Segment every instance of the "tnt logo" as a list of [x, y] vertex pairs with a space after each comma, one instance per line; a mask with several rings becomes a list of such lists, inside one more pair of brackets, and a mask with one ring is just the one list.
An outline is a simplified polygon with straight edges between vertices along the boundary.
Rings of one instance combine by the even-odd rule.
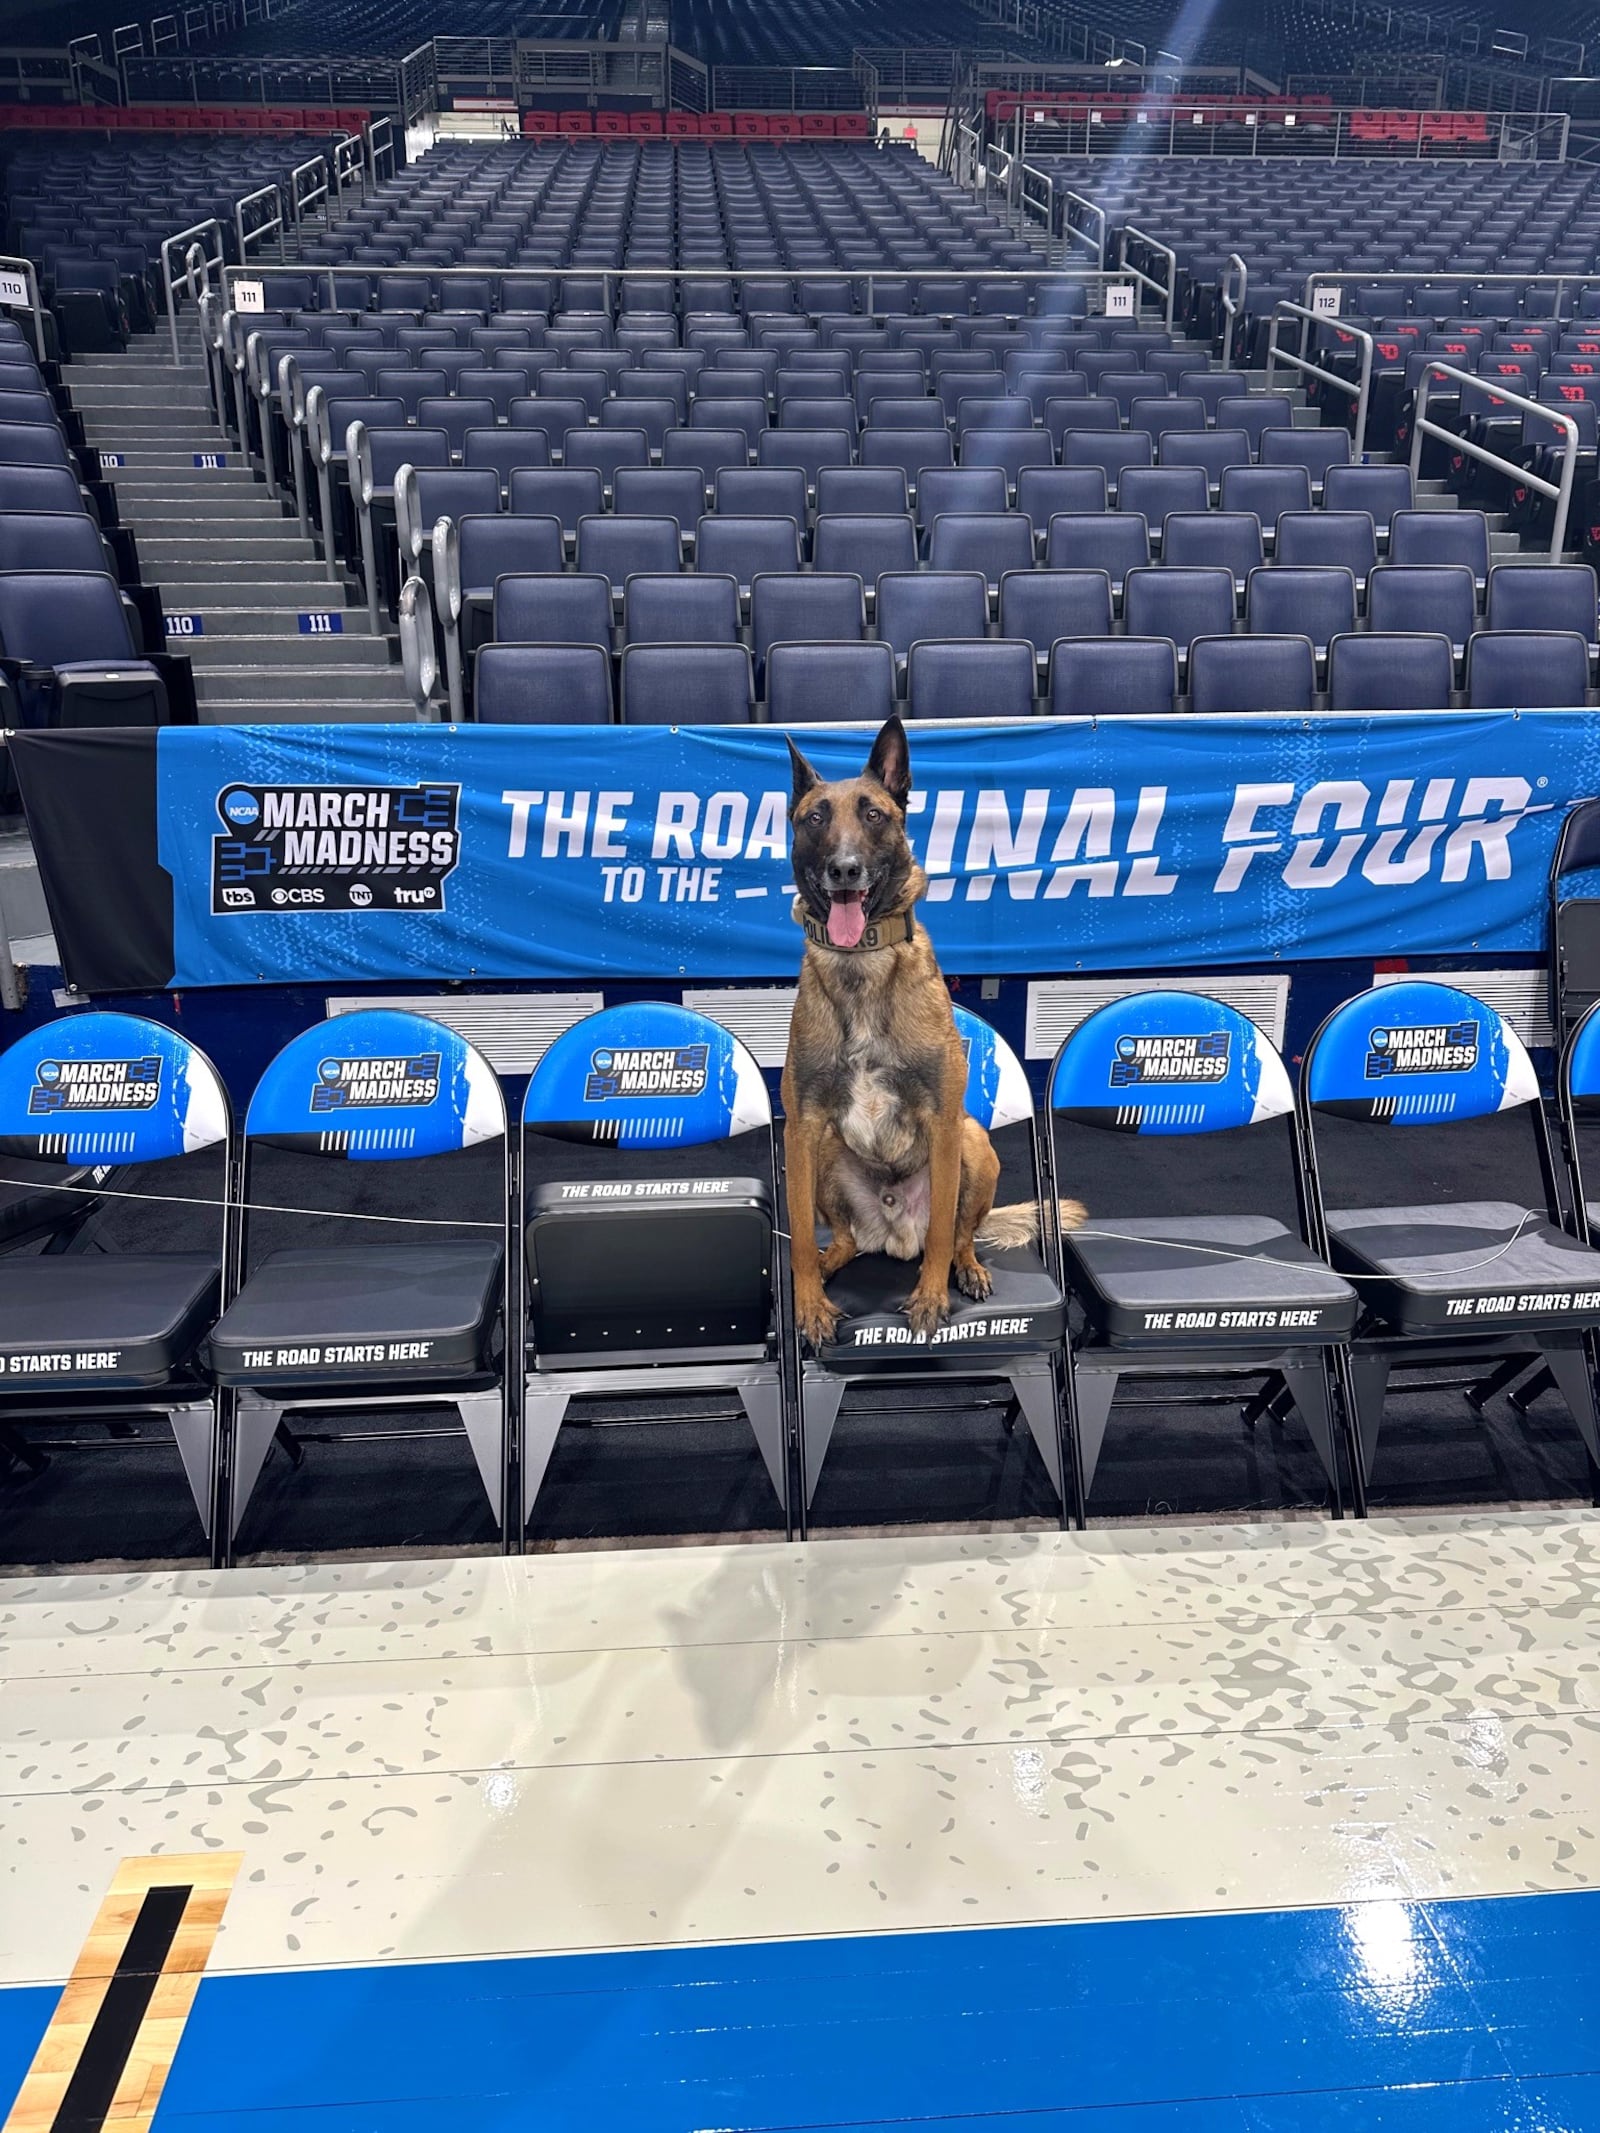
[[708, 1082], [709, 1046], [702, 1043], [681, 1047], [639, 1048], [599, 1048], [592, 1053], [585, 1085], [585, 1102], [599, 1103], [620, 1099], [669, 1096], [692, 1097], [702, 1094]]
[[149, 1111], [156, 1103], [160, 1094], [162, 1067], [160, 1056], [150, 1055], [132, 1059], [69, 1061], [44, 1059], [37, 1064], [28, 1106], [30, 1115], [51, 1115], [73, 1110], [116, 1111]]
[[1216, 1085], [1227, 1079], [1231, 1057], [1231, 1031], [1219, 1030], [1204, 1033], [1164, 1036], [1124, 1036], [1117, 1038], [1110, 1074], [1110, 1086], [1115, 1089], [1155, 1083]]
[[1474, 1019], [1451, 1025], [1376, 1027], [1369, 1032], [1365, 1078], [1384, 1079], [1399, 1075], [1471, 1072], [1478, 1065], [1480, 1024]]
[[410, 1057], [330, 1058], [320, 1061], [310, 1099], [310, 1110], [318, 1114], [361, 1108], [432, 1105], [438, 1097], [441, 1080], [441, 1053], [434, 1052]]

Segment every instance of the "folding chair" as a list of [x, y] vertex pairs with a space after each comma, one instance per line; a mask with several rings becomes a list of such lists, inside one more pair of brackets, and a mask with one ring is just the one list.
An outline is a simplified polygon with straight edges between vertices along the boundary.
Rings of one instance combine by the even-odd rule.
[[[499, 1082], [483, 1056], [445, 1025], [394, 1009], [365, 1009], [316, 1025], [288, 1043], [264, 1071], [249, 1104], [231, 1181], [232, 1231], [226, 1306], [208, 1341], [212, 1372], [223, 1391], [221, 1423], [228, 1474], [226, 1515], [213, 1549], [227, 1558], [271, 1444], [287, 1416], [310, 1410], [453, 1408], [458, 1413], [504, 1546], [514, 1525], [504, 1514], [512, 1444], [507, 1372], [497, 1348], [513, 1201], [512, 1152]], [[351, 1162], [408, 1162], [440, 1158], [497, 1138], [505, 1144], [500, 1200], [492, 1219], [462, 1224], [472, 1234], [439, 1237], [432, 1221], [424, 1234], [397, 1216], [393, 1230], [359, 1219], [343, 1242], [273, 1248], [252, 1265], [250, 1204], [262, 1146]]]
[[[1600, 1253], [1563, 1228], [1552, 1151], [1535, 1069], [1521, 1040], [1501, 1013], [1461, 990], [1425, 979], [1368, 989], [1325, 1019], [1305, 1052], [1298, 1100], [1311, 1238], [1326, 1261], [1358, 1286], [1362, 1310], [1349, 1346], [1338, 1366], [1355, 1428], [1357, 1501], [1363, 1507], [1392, 1373], [1466, 1364], [1480, 1378], [1487, 1363], [1500, 1381], [1541, 1360], [1566, 1399], [1592, 1460], [1600, 1464], [1600, 1434], [1590, 1356], [1591, 1336], [1600, 1322]], [[1416, 1152], [1431, 1179], [1455, 1163], [1441, 1142], [1445, 1133], [1520, 1107], [1531, 1125], [1540, 1192], [1526, 1204], [1477, 1197], [1351, 1209], [1330, 1205], [1327, 1171], [1335, 1156], [1333, 1119], [1386, 1128], [1433, 1129]], [[1465, 1146], [1456, 1151], [1465, 1183], [1472, 1177]]]
[[[96, 1193], [126, 1163], [173, 1165], [231, 1141], [227, 1094], [211, 1063], [183, 1037], [142, 1017], [96, 1011], [59, 1018], [32, 1030], [0, 1055], [0, 1164], [32, 1173], [36, 1190], [7, 1197], [0, 1264], [0, 1452], [35, 1472], [46, 1462], [19, 1431], [23, 1423], [72, 1415], [106, 1422], [143, 1414], [163, 1414], [171, 1427], [201, 1522], [216, 1546], [213, 1518], [214, 1398], [196, 1354], [218, 1311], [229, 1233], [222, 1191], [209, 1240], [200, 1250], [86, 1253]], [[198, 1182], [188, 1166], [180, 1190], [196, 1196]], [[147, 1182], [159, 1194], [171, 1175], [164, 1168]], [[19, 1253], [17, 1244], [44, 1237], [39, 1253]]]
[[[747, 1049], [717, 1024], [680, 1006], [646, 1000], [611, 1008], [575, 1024], [551, 1044], [530, 1077], [520, 1126], [526, 1195], [526, 1311], [522, 1349], [522, 1519], [531, 1513], [571, 1401], [726, 1391], [738, 1395], [788, 1528], [792, 1532], [791, 1432], [783, 1381], [786, 1305], [775, 1252], [776, 1152], [770, 1100], [759, 1068]], [[533, 1138], [626, 1150], [629, 1157], [702, 1148], [727, 1150], [697, 1168], [730, 1173], [753, 1153], [761, 1175], [642, 1175], [584, 1163], [580, 1173], [531, 1183]]]
[[1549, 879], [1550, 1013], [1558, 1047], [1564, 1045], [1600, 995], [1600, 894], [1563, 895], [1563, 883], [1600, 866], [1600, 800], [1585, 800], [1572, 806], [1563, 820], [1552, 860]]
[[[1067, 1343], [1069, 1412], [1084, 1500], [1090, 1494], [1115, 1396], [1125, 1380], [1235, 1381], [1247, 1411], [1266, 1412], [1285, 1394], [1308, 1428], [1337, 1506], [1341, 1500], [1329, 1358], [1356, 1323], [1357, 1296], [1270, 1207], [1295, 1205], [1300, 1164], [1293, 1097], [1283, 1060], [1265, 1035], [1239, 1011], [1200, 994], [1174, 990], [1135, 993], [1091, 1013], [1061, 1045], [1049, 1076], [1043, 1140], [1046, 1204], [1056, 1204], [1059, 1121], [1161, 1143], [1158, 1204], [1170, 1206], [1182, 1169], [1170, 1140], [1263, 1128], [1236, 1167], [1261, 1186], [1261, 1211], [1125, 1217], [1096, 1210], [1083, 1231], [1055, 1232], [1061, 1282], [1083, 1316]], [[1271, 1192], [1271, 1140], [1286, 1133], [1288, 1146], [1277, 1196]], [[1135, 1193], [1140, 1171], [1155, 1184], [1155, 1155], [1140, 1166], [1131, 1147], [1124, 1158]]]
[[[977, 1303], [952, 1288], [950, 1316], [929, 1340], [914, 1334], [901, 1309], [916, 1277], [916, 1264], [875, 1253], [857, 1255], [825, 1285], [828, 1298], [842, 1314], [827, 1346], [799, 1354], [800, 1430], [805, 1512], [809, 1512], [849, 1385], [944, 1385], [953, 1381], [1004, 1382], [1010, 1386], [1009, 1425], [1021, 1414], [1056, 1491], [1065, 1524], [1068, 1492], [1080, 1494], [1064, 1469], [1060, 1365], [1066, 1314], [1061, 1290], [1039, 1247], [979, 1248], [993, 1284], [989, 1297]], [[1022, 1063], [1000, 1035], [966, 1010], [954, 1008], [955, 1028], [967, 1059], [966, 1111], [993, 1135], [1012, 1125], [1027, 1127], [1037, 1199], [1040, 1195], [1039, 1148], [1032, 1097]], [[805, 1250], [809, 1240], [796, 1240], [792, 1249]]]

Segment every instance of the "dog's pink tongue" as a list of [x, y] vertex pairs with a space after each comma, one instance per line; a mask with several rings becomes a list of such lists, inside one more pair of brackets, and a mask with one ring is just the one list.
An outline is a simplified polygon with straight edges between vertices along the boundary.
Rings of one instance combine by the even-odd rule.
[[860, 941], [865, 929], [864, 904], [858, 896], [847, 899], [835, 899], [830, 905], [827, 927], [828, 937], [831, 943], [845, 949], [852, 948]]

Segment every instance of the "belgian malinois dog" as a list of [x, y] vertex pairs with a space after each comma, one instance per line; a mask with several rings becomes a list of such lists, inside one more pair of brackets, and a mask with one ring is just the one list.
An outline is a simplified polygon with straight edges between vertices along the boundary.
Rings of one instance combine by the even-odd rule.
[[[782, 1083], [795, 1301], [799, 1329], [816, 1348], [830, 1340], [841, 1316], [823, 1286], [862, 1250], [922, 1264], [904, 1311], [915, 1333], [928, 1339], [948, 1315], [950, 1279], [969, 1299], [985, 1299], [993, 1284], [975, 1246], [1026, 1245], [1038, 1235], [1035, 1205], [992, 1208], [1001, 1165], [984, 1128], [964, 1111], [967, 1063], [932, 944], [912, 913], [928, 883], [905, 838], [905, 814], [912, 783], [906, 731], [895, 717], [879, 732], [862, 775], [826, 783], [790, 740], [795, 917], [807, 934]], [[1084, 1220], [1077, 1203], [1062, 1202], [1061, 1219], [1069, 1228]], [[816, 1244], [817, 1217], [832, 1231], [826, 1252]]]

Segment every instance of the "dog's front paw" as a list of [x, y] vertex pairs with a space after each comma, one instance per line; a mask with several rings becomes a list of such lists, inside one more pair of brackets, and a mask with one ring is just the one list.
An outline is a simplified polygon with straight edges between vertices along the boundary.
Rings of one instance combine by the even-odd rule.
[[796, 1321], [800, 1332], [813, 1349], [820, 1350], [832, 1341], [842, 1315], [839, 1309], [820, 1293], [813, 1298], [796, 1299]]
[[930, 1338], [949, 1316], [949, 1296], [946, 1288], [926, 1289], [918, 1286], [904, 1304], [904, 1313], [914, 1333], [923, 1338]]
[[974, 1258], [965, 1265], [958, 1265], [955, 1272], [956, 1282], [963, 1295], [974, 1301], [983, 1301], [991, 1295], [993, 1284], [990, 1271]]

